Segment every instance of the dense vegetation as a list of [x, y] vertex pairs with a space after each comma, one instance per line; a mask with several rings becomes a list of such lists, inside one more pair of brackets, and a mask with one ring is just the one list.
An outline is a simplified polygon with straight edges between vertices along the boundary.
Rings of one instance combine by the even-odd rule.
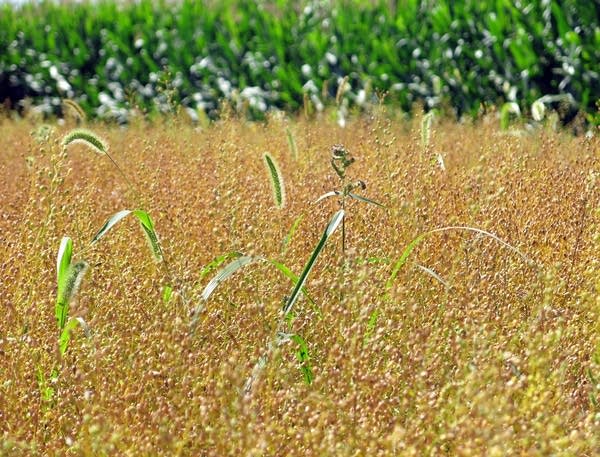
[[344, 98], [336, 100], [344, 110], [362, 107], [387, 94], [386, 100], [408, 111], [418, 102], [428, 109], [438, 107], [459, 114], [478, 114], [484, 105], [517, 102], [524, 112], [542, 95], [568, 94], [572, 97], [569, 111], [584, 110], [592, 121], [597, 122], [595, 103], [600, 96], [600, 50], [599, 3], [587, 0], [548, 0], [532, 2], [461, 0], [369, 2], [348, 0], [332, 1], [249, 1], [231, 0], [215, 2], [176, 1], [100, 2], [47, 2], [19, 7], [0, 6], [0, 102], [9, 96], [14, 107], [28, 97], [45, 113], [60, 113], [62, 98], [74, 98], [90, 115], [126, 121], [137, 108], [145, 112], [166, 112], [181, 103], [192, 117], [215, 116], [221, 101], [226, 100], [239, 110], [260, 118], [269, 107], [294, 111], [309, 102], [314, 109], [333, 102], [340, 85], [347, 85]]
[[[341, 128], [334, 120], [290, 120], [272, 115], [266, 125], [225, 118], [202, 130], [185, 125], [189, 120], [167, 119], [163, 125], [134, 123], [126, 130], [98, 125], [89, 127], [105, 140], [73, 127], [34, 126], [27, 122], [1, 121], [0, 152], [0, 276], [2, 280], [0, 335], [0, 455], [148, 455], [331, 455], [339, 456], [456, 455], [598, 455], [600, 451], [600, 265], [597, 256], [600, 239], [598, 135], [574, 137], [553, 131], [550, 121], [530, 135], [515, 136], [499, 130], [494, 116], [475, 126], [440, 123], [428, 115], [410, 125], [376, 111]], [[294, 280], [314, 258], [304, 295]], [[248, 263], [227, 278], [220, 268]], [[340, 225], [340, 203], [345, 208], [344, 226]], [[369, 204], [366, 196], [386, 206]]]

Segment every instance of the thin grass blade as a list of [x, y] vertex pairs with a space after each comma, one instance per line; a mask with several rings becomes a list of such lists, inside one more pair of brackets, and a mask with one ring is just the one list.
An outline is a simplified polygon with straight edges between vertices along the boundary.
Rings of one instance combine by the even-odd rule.
[[448, 289], [450, 289], [450, 284], [441, 277], [440, 275], [430, 268], [427, 267], [420, 264], [415, 264], [416, 267], [442, 284], [443, 285]]
[[301, 291], [304, 286], [308, 276], [314, 265], [319, 255], [323, 249], [327, 241], [342, 221], [344, 217], [344, 210], [339, 210], [334, 215], [330, 221], [300, 276], [293, 291], [283, 309], [284, 318], [289, 313], [297, 300]]
[[287, 247], [298, 228], [300, 224], [304, 217], [304, 214], [302, 214], [296, 218], [293, 223], [289, 231], [285, 237], [282, 241], [282, 254], [284, 254], [287, 249]]
[[295, 140], [291, 131], [289, 128], [286, 128], [286, 132], [288, 143], [289, 148], [293, 159], [297, 161], [297, 148]]
[[94, 244], [108, 232], [114, 225], [127, 216], [133, 212], [130, 210], [122, 210], [109, 217], [100, 230], [95, 234], [90, 244]]
[[163, 260], [163, 254], [161, 246], [159, 242], [158, 237], [154, 228], [154, 224], [150, 216], [146, 211], [138, 209], [133, 211], [133, 213], [139, 221], [145, 234], [153, 255], [156, 261], [159, 262]]
[[94, 236], [90, 244], [94, 244], [99, 240], [115, 225], [120, 221], [132, 213], [138, 220], [149, 244], [153, 256], [157, 262], [163, 261], [163, 253], [156, 232], [154, 228], [154, 224], [149, 214], [143, 210], [138, 209], [136, 210], [122, 210], [109, 217], [105, 223], [101, 228]]
[[394, 265], [390, 277], [386, 283], [386, 288], [389, 289], [392, 285], [400, 270], [405, 263], [412, 252], [423, 239], [425, 238], [426, 234], [422, 234], [417, 237], [409, 243], [409, 245], [405, 248], [397, 262]]
[[71, 333], [76, 327], [80, 326], [84, 331], [86, 337], [89, 337], [91, 333], [88, 325], [83, 318], [79, 317], [73, 317], [75, 318], [70, 318], [62, 330], [60, 335], [59, 342], [59, 347], [61, 356], [64, 355], [68, 347], [71, 337]]
[[536, 262], [516, 248], [492, 233], [481, 229], [467, 226], [449, 226], [431, 230], [420, 235], [411, 241], [405, 249], [398, 260], [394, 265], [390, 277], [386, 283], [386, 289], [391, 288], [393, 282], [397, 276], [399, 271], [406, 262], [415, 247], [427, 237], [433, 234], [448, 231], [466, 231], [486, 236], [492, 239], [512, 252], [516, 254], [529, 266], [537, 267]]
[[73, 244], [71, 238], [67, 237], [63, 237], [60, 244], [57, 257], [57, 284], [61, 284], [61, 279], [65, 276], [71, 263], [72, 253], [72, 248]]
[[217, 257], [212, 261], [201, 269], [199, 276], [200, 280], [201, 280], [205, 277], [210, 273], [219, 267], [226, 261], [232, 258], [237, 258], [243, 256], [243, 254], [236, 252], [230, 252]]
[[335, 190], [326, 193], [322, 195], [314, 202], [315, 204], [327, 198], [335, 196], [339, 196], [343, 194], [339, 191]]
[[[279, 271], [291, 281], [294, 286], [297, 284], [299, 279], [297, 275], [292, 272], [285, 264], [273, 260], [267, 259], [263, 259], [267, 262], [271, 264], [276, 267]], [[304, 285], [301, 289], [301, 291], [311, 305], [317, 312], [321, 317], [321, 312], [312, 298], [308, 292], [307, 288]]]
[[192, 331], [194, 330], [201, 312], [203, 311], [205, 303], [220, 283], [224, 281], [232, 275], [238, 270], [260, 259], [252, 256], [239, 256], [222, 269], [217, 274], [206, 286], [201, 294], [199, 303], [194, 310], [191, 325]]
[[348, 193], [348, 196], [356, 200], [367, 203], [375, 205], [382, 208], [385, 208], [385, 206], [373, 200], [363, 196], [356, 194], [352, 193]]

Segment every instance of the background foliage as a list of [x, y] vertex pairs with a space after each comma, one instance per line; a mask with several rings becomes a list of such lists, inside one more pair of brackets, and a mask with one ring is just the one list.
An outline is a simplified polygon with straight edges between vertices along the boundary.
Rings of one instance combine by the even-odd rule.
[[586, 0], [496, 1], [403, 0], [399, 2], [325, 1], [293, 2], [281, 0], [251, 2], [232, 0], [213, 2], [156, 2], [145, 0], [137, 2], [52, 3], [0, 7], [0, 100], [11, 99], [10, 107], [29, 97], [45, 113], [60, 113], [62, 98], [73, 98], [91, 115], [126, 121], [135, 106], [146, 112], [166, 112], [180, 102], [194, 118], [201, 111], [213, 117], [224, 99], [255, 117], [271, 107], [296, 111], [307, 97], [317, 109], [333, 99], [345, 75], [349, 86], [343, 102], [348, 108], [364, 106], [387, 91], [387, 101], [409, 111], [416, 101], [428, 107], [450, 108], [458, 115], [479, 113], [482, 104], [517, 101], [525, 111], [541, 95], [563, 93], [572, 94], [578, 108], [594, 114], [596, 101], [600, 96], [600, 51], [599, 2]]

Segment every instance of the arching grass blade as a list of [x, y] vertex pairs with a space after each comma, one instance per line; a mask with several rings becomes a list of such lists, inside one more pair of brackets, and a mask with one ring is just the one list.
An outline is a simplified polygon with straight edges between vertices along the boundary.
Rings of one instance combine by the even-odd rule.
[[158, 237], [154, 228], [154, 224], [150, 216], [146, 211], [137, 209], [139, 210], [123, 210], [116, 213], [110, 217], [108, 219], [99, 231], [96, 233], [91, 242], [92, 245], [101, 238], [116, 224], [121, 220], [130, 214], [133, 214], [138, 220], [149, 244], [152, 254], [156, 261], [160, 262], [163, 258], [162, 249], [159, 242]]
[[297, 300], [310, 272], [315, 264], [316, 260], [323, 249], [327, 241], [342, 221], [344, 217], [344, 210], [339, 210], [334, 215], [329, 223], [300, 276], [298, 281], [283, 309], [283, 315], [286, 316], [291, 310]]
[[59, 342], [59, 346], [60, 354], [64, 355], [66, 351], [71, 338], [71, 332], [78, 326], [82, 327], [86, 336], [89, 337], [91, 332], [88, 325], [83, 318], [79, 317], [70, 318], [62, 330], [60, 335]]
[[67, 237], [63, 237], [60, 244], [58, 253], [57, 258], [57, 284], [61, 284], [61, 278], [64, 278], [71, 263], [72, 253], [72, 248], [73, 244], [71, 238]]
[[516, 248], [492, 233], [481, 229], [467, 226], [449, 226], [431, 230], [420, 235], [413, 239], [405, 249], [396, 263], [395, 263], [390, 276], [386, 283], [386, 289], [391, 288], [393, 282], [397, 276], [399, 271], [406, 262], [408, 258], [416, 246], [424, 240], [427, 237], [433, 234], [448, 231], [466, 231], [486, 236], [492, 239], [519, 256], [527, 265], [536, 266], [536, 263], [530, 258]]
[[322, 195], [314, 202], [315, 204], [327, 198], [335, 196], [341, 196], [342, 194], [342, 192], [335, 190], [326, 193]]
[[375, 201], [363, 196], [352, 193], [348, 193], [348, 196], [356, 200], [375, 205], [382, 208], [385, 208], [385, 206]]
[[101, 238], [117, 223], [131, 213], [131, 210], [122, 210], [109, 217], [105, 223], [101, 228], [94, 236], [91, 242], [92, 245], [97, 242]]

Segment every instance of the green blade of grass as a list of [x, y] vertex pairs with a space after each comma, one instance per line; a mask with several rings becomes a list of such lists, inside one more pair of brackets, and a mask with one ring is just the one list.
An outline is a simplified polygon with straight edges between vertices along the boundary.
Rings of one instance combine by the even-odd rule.
[[285, 252], [293, 236], [297, 230], [300, 224], [304, 217], [304, 214], [302, 214], [296, 218], [293, 223], [289, 231], [285, 237], [282, 241], [282, 254], [285, 254]]
[[335, 190], [326, 193], [322, 195], [314, 202], [315, 204], [327, 198], [335, 196], [340, 196], [343, 194], [339, 191]]
[[90, 244], [94, 244], [101, 238], [116, 224], [130, 214], [133, 214], [138, 220], [149, 244], [153, 257], [160, 262], [163, 258], [162, 249], [159, 242], [158, 237], [155, 231], [153, 222], [150, 216], [146, 211], [138, 209], [139, 210], [122, 210], [109, 217], [105, 223], [101, 228], [94, 236]]
[[295, 352], [296, 357], [300, 365], [300, 369], [303, 375], [304, 380], [305, 384], [309, 385], [313, 383], [314, 378], [314, 374], [310, 362], [310, 356], [309, 352], [308, 345], [301, 335], [297, 334], [293, 334], [290, 338], [298, 346]]
[[173, 292], [173, 288], [169, 285], [165, 285], [163, 288], [163, 296], [162, 294], [163, 303], [167, 304], [171, 299], [172, 297]]
[[205, 277], [211, 272], [223, 264], [223, 263], [231, 258], [237, 258], [243, 256], [243, 254], [236, 252], [230, 252], [217, 257], [212, 261], [201, 269], [199, 276], [200, 281]]
[[211, 281], [206, 285], [200, 296], [200, 302], [193, 311], [191, 327], [194, 330], [201, 312], [203, 311], [205, 303], [217, 287], [217, 286], [243, 267], [255, 262], [258, 258], [251, 256], [239, 256], [227, 265], [215, 275]]
[[71, 238], [67, 237], [63, 237], [60, 244], [57, 257], [57, 284], [61, 284], [61, 280], [65, 275], [71, 263], [72, 253], [72, 248], [73, 244]]
[[218, 273], [207, 285], [204, 289], [201, 295], [202, 300], [206, 301], [214, 291], [219, 284], [228, 278], [241, 268], [254, 262], [258, 259], [252, 256], [242, 256], [237, 258], [231, 262]]
[[108, 218], [104, 225], [98, 231], [94, 236], [90, 244], [94, 244], [108, 232], [113, 226], [132, 212], [131, 210], [121, 210]]
[[83, 318], [79, 317], [74, 318], [70, 318], [62, 330], [60, 335], [59, 342], [59, 346], [60, 354], [64, 355], [68, 347], [71, 337], [71, 333], [76, 327], [81, 326], [87, 338], [90, 334], [90, 330], [88, 325]]
[[[213, 264], [217, 261], [221, 263], [235, 255], [236, 258], [217, 273], [209, 283], [204, 288], [200, 296], [200, 302], [194, 310], [191, 327], [193, 329], [197, 323], [198, 317], [204, 308], [206, 302], [218, 286], [241, 268], [255, 262], [265, 262], [273, 266], [292, 282], [293, 286], [297, 286], [299, 280], [298, 276], [293, 273], [289, 267], [282, 263], [274, 260], [258, 256], [245, 256], [236, 252], [232, 252], [219, 257], [209, 265]], [[300, 291], [306, 298], [316, 311], [321, 317], [321, 312], [305, 287], [301, 286]]]
[[[298, 283], [299, 279], [297, 275], [292, 272], [285, 264], [269, 259], [263, 259], [267, 262], [271, 264], [276, 267], [279, 271], [291, 281], [294, 286]], [[308, 292], [307, 288], [304, 285], [301, 289], [301, 291], [313, 308], [319, 315], [319, 317], [322, 317], [322, 313]]]
[[150, 216], [146, 211], [138, 209], [133, 211], [133, 213], [139, 221], [145, 234], [153, 255], [156, 261], [159, 262], [163, 260], [163, 254], [161, 246], [159, 242], [158, 237], [154, 228], [154, 224]]
[[297, 300], [310, 272], [315, 264], [316, 260], [323, 249], [327, 241], [342, 221], [344, 217], [344, 210], [339, 210], [334, 215], [330, 221], [301, 274], [292, 293], [283, 308], [283, 316], [285, 317], [291, 310]]
[[290, 129], [286, 127], [286, 132], [288, 143], [289, 148], [293, 159], [297, 161], [297, 149], [295, 141], [292, 133]]
[[486, 236], [494, 240], [520, 257], [530, 266], [537, 266], [534, 261], [519, 250], [492, 233], [481, 229], [467, 226], [449, 226], [431, 230], [418, 236], [410, 242], [404, 250], [396, 263], [395, 263], [390, 276], [386, 283], [386, 289], [391, 288], [393, 282], [397, 276], [399, 271], [406, 262], [408, 258], [417, 245], [421, 243], [425, 238], [433, 234], [448, 231], [466, 231]]
[[404, 250], [398, 260], [394, 265], [392, 269], [392, 273], [386, 283], [386, 288], [389, 289], [392, 285], [400, 270], [405, 263], [412, 252], [421, 241], [425, 238], [426, 234], [422, 234], [417, 237], [410, 242]]
[[378, 207], [385, 208], [385, 206], [375, 201], [363, 196], [352, 193], [348, 193], [348, 196], [359, 201], [360, 201], [378, 206]]

